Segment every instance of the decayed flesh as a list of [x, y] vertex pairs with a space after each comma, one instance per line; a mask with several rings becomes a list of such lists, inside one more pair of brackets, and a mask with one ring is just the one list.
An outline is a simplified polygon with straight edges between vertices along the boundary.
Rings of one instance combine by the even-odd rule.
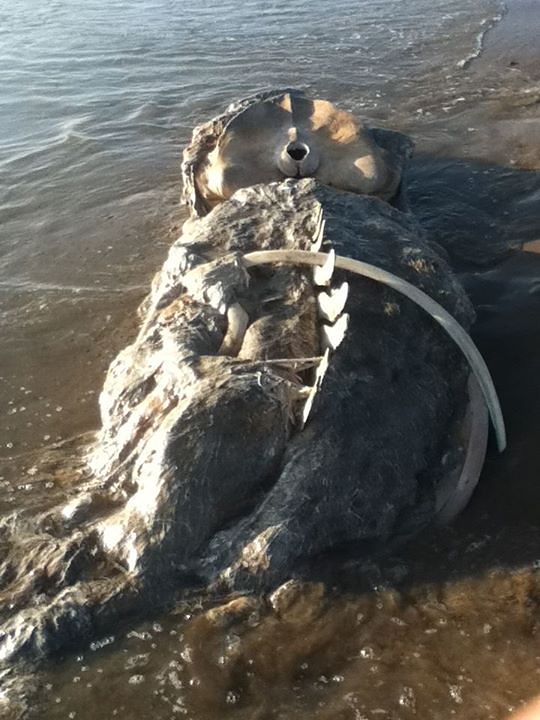
[[[340, 193], [307, 179], [242, 189], [203, 218], [189, 222], [153, 284], [137, 339], [111, 365], [100, 400], [103, 426], [89, 457], [95, 475], [66, 506], [42, 514], [26, 532], [5, 533], [8, 551], [3, 564], [1, 654], [5, 662], [23, 653], [37, 655], [83, 640], [122, 614], [159, 606], [180, 587], [196, 583], [215, 589], [270, 589], [309, 567], [312, 558], [335, 547], [360, 542], [383, 548], [389, 536], [414, 532], [450, 508], [455, 493], [444, 480], [466, 460], [469, 433], [459, 432], [467, 418], [469, 367], [457, 348], [425, 311], [390, 288], [337, 269], [333, 253], [371, 263], [403, 278], [435, 299], [466, 328], [472, 319], [471, 305], [443, 259], [424, 239], [414, 219], [376, 198]], [[258, 250], [319, 250], [332, 259], [317, 272], [284, 264], [250, 268], [243, 256]], [[472, 486], [456, 474], [456, 486], [462, 499]]]

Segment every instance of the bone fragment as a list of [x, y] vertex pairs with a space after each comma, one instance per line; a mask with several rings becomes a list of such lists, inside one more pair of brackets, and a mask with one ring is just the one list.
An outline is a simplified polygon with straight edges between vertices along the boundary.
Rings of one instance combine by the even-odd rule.
[[313, 386], [303, 385], [295, 386], [295, 398], [299, 400], [305, 400], [307, 401], [313, 392]]
[[285, 177], [296, 178], [313, 176], [325, 185], [360, 194], [373, 193], [387, 199], [394, 195], [401, 179], [401, 162], [393, 158], [378, 145], [374, 136], [359, 119], [324, 100], [308, 98], [294, 91], [277, 94], [273, 97], [255, 99], [242, 108], [232, 109], [218, 119], [214, 132], [202, 133], [200, 127], [191, 146], [185, 150], [183, 168], [185, 176], [186, 197], [197, 213], [202, 212], [229, 198], [240, 189], [281, 180]]
[[218, 352], [221, 355], [236, 356], [241, 348], [249, 321], [249, 316], [242, 306], [238, 303], [233, 303], [227, 310], [228, 328]]
[[[446, 524], [454, 518], [466, 507], [478, 482], [485, 458], [489, 428], [488, 412], [482, 396], [481, 390], [475, 376], [471, 373], [468, 382], [469, 401], [463, 425], [465, 451], [463, 463], [460, 469], [450, 473], [439, 483], [436, 493], [436, 523], [441, 524]], [[459, 471], [459, 477], [455, 476]]]
[[305, 426], [312, 409], [315, 397], [320, 388], [329, 365], [329, 350], [327, 349], [322, 357], [317, 369], [313, 386], [309, 387], [307, 393], [305, 393], [306, 400], [302, 410], [300, 421], [301, 430]]
[[328, 286], [333, 275], [335, 264], [335, 252], [332, 248], [327, 254], [322, 265], [317, 265], [313, 271], [313, 278], [316, 285], [321, 286]]
[[325, 220], [322, 220], [319, 228], [311, 244], [310, 249], [315, 252], [318, 252], [321, 248], [324, 238]]
[[319, 389], [329, 366], [330, 354], [329, 349], [326, 349], [317, 368], [315, 380], [315, 383]]
[[344, 314], [332, 325], [323, 324], [321, 331], [321, 339], [322, 347], [332, 351], [336, 350], [344, 339], [348, 327], [349, 319], [349, 314]]
[[[254, 367], [259, 366], [265, 367], [268, 366], [278, 366], [283, 367], [300, 372], [311, 368], [320, 364], [324, 356], [313, 356], [315, 357], [291, 358], [268, 358], [261, 360], [249, 360], [249, 365]], [[243, 359], [242, 362], [246, 362]]]
[[312, 240], [310, 249], [315, 252], [319, 251], [322, 245], [324, 238], [325, 220], [323, 216], [322, 206], [319, 206], [319, 211], [316, 218], [315, 223], [315, 229]]
[[336, 321], [343, 311], [348, 297], [349, 285], [345, 281], [340, 287], [331, 289], [327, 292], [320, 292], [317, 297], [317, 302], [320, 316], [332, 324]]

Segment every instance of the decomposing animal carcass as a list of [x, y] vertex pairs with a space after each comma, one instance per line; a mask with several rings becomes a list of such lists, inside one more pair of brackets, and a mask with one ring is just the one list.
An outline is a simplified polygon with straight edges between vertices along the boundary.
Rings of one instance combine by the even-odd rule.
[[402, 175], [411, 143], [398, 133], [369, 130], [343, 111], [292, 92], [275, 92], [236, 104], [220, 117], [196, 129], [184, 161], [184, 189], [192, 212], [141, 309], [141, 328], [135, 341], [118, 355], [110, 367], [100, 401], [103, 425], [87, 455], [94, 475], [69, 503], [36, 519], [31, 530], [8, 533], [3, 564], [1, 652], [4, 661], [26, 651], [35, 655], [80, 642], [129, 612], [145, 612], [170, 600], [178, 588], [196, 585], [208, 589], [267, 590], [311, 569], [323, 552], [351, 546], [363, 553], [382, 548], [391, 538], [408, 536], [434, 521], [448, 520], [467, 503], [483, 463], [487, 433], [487, 414], [481, 392], [487, 397], [502, 448], [505, 433], [489, 375], [466, 333], [474, 317], [470, 302], [437, 246], [432, 245], [404, 204]]

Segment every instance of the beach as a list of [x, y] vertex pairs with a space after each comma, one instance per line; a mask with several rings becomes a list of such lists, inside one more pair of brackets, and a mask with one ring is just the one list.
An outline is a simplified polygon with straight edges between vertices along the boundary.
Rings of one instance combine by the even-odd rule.
[[370, 124], [409, 133], [417, 144], [408, 179], [411, 206], [430, 236], [447, 248], [478, 313], [473, 335], [492, 371], [508, 427], [509, 447], [502, 456], [491, 445], [482, 479], [469, 507], [454, 525], [423, 536], [368, 567], [351, 561], [349, 571], [328, 577], [327, 586], [308, 585], [289, 614], [279, 620], [263, 610], [225, 631], [202, 617], [196, 603], [180, 601], [171, 613], [127, 626], [39, 669], [31, 685], [35, 693], [8, 712], [31, 718], [171, 718], [344, 718], [503, 719], [539, 691], [540, 487], [538, 483], [540, 416], [540, 228], [540, 3], [531, 0], [435, 3], [354, 3], [243, 4], [174, 9], [165, 2], [112, 3], [107, 15], [95, 0], [72, 15], [63, 1], [37, 11], [24, 1], [15, 14], [0, 0], [0, 24], [7, 48], [0, 57], [0, 75], [7, 89], [0, 108], [7, 120], [0, 138], [0, 319], [3, 341], [0, 351], [0, 524], [2, 543], [18, 517], [31, 524], [32, 513], [68, 498], [82, 475], [79, 453], [99, 426], [98, 398], [107, 366], [137, 330], [136, 309], [188, 214], [180, 204], [179, 160], [193, 125], [216, 114], [229, 102], [264, 86], [299, 86], [366, 117]]

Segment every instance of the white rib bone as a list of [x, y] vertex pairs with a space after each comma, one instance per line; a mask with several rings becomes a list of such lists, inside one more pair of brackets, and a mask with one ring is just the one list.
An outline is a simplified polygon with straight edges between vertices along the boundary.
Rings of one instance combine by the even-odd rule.
[[333, 351], [337, 349], [343, 340], [347, 331], [349, 322], [349, 314], [342, 314], [339, 318], [333, 325], [329, 325], [323, 324], [321, 330], [321, 339], [322, 347]]
[[331, 279], [334, 271], [335, 263], [335, 252], [332, 248], [326, 255], [325, 259], [322, 265], [317, 265], [313, 271], [313, 278], [316, 285], [321, 286], [325, 286], [329, 285]]
[[465, 442], [465, 451], [462, 465], [450, 473], [446, 473], [436, 489], [436, 520], [438, 524], [446, 524], [459, 514], [467, 505], [478, 482], [484, 463], [487, 446], [489, 427], [489, 420], [487, 408], [483, 400], [482, 393], [475, 376], [471, 373], [468, 382], [469, 401], [462, 428], [466, 435]]
[[[339, 256], [336, 263], [339, 268], [371, 279], [388, 286], [410, 299], [425, 310], [441, 326], [460, 348], [468, 361], [477, 379], [490, 414], [495, 431], [499, 451], [503, 452], [506, 447], [506, 431], [500, 403], [488, 368], [480, 353], [471, 338], [450, 313], [420, 289], [392, 273], [365, 262]], [[274, 262], [313, 265], [317, 265], [324, 260], [324, 254], [297, 250], [274, 250], [250, 252], [243, 257], [247, 268]]]
[[331, 323], [334, 323], [343, 311], [348, 297], [349, 286], [346, 281], [338, 288], [331, 289], [327, 292], [320, 292], [317, 297], [317, 302], [320, 316]]

